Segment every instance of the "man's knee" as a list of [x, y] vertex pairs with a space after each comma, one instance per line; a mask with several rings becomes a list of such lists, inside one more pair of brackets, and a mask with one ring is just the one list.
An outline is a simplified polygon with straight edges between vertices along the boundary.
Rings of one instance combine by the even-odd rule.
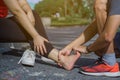
[[96, 0], [94, 7], [95, 12], [99, 12], [97, 11], [101, 12], [105, 12], [107, 9], [107, 0], [98, 0], [100, 1]]

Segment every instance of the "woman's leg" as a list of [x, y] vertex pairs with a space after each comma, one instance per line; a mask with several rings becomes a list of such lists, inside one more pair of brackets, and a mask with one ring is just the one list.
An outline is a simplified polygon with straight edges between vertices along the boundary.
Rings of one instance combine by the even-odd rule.
[[[62, 65], [65, 69], [70, 70], [73, 68], [74, 64], [71, 64], [71, 62], [74, 62], [79, 58], [80, 54], [74, 54], [76, 55], [66, 56], [67, 57], [61, 56], [63, 63], [62, 61], [63, 65]], [[49, 38], [46, 36], [45, 30], [42, 23], [40, 18], [38, 14], [34, 11], [33, 12], [35, 19], [36, 23], [35, 21], [35, 27], [39, 34], [47, 39]], [[48, 54], [49, 55], [45, 55], [45, 57], [47, 57], [57, 62], [58, 62], [58, 50], [53, 47], [50, 43], [45, 43]], [[70, 60], [69, 63], [66, 63], [66, 61], [67, 61]], [[74, 59], [74, 60], [73, 61], [73, 59]]]
[[[48, 37], [47, 36], [43, 25], [39, 15], [34, 11], [33, 12], [35, 19], [35, 27], [38, 33], [45, 38], [48, 39]], [[57, 62], [58, 62], [58, 50], [53, 47], [50, 43], [46, 43], [45, 41], [45, 45], [48, 53], [49, 54], [45, 55], [44, 56], [49, 58]]]
[[[35, 28], [36, 30], [40, 35], [48, 40], [48, 38], [46, 34], [46, 32], [43, 25], [39, 15], [34, 11], [33, 10], [33, 14], [35, 18]], [[50, 53], [50, 52], [53, 48], [52, 44], [45, 42], [45, 46], [48, 53]]]
[[27, 39], [23, 32], [21, 31], [19, 26], [17, 25], [15, 21], [14, 22], [11, 18], [9, 19], [1, 18], [0, 21], [0, 42], [27, 42]]
[[[26, 42], [30, 41], [28, 42], [33, 43], [32, 38], [25, 30], [21, 27], [20, 26], [14, 18], [12, 17], [13, 18], [5, 19], [0, 19], [0, 26], [1, 24], [0, 29], [0, 42]], [[45, 57], [47, 57], [57, 62], [58, 62], [58, 50], [53, 47], [50, 43], [45, 43], [48, 54], [49, 55], [45, 55]], [[36, 22], [35, 27], [39, 34], [44, 37], [48, 39], [47, 37], [43, 26], [41, 20], [39, 16], [36, 12], [33, 12], [35, 17]], [[66, 66], [67, 65], [63, 65], [64, 68], [67, 69]], [[33, 44], [30, 46], [33, 47]], [[74, 55], [72, 58], [75, 57]], [[63, 62], [65, 62], [64, 60]]]
[[[0, 26], [1, 24], [0, 29], [0, 42], [30, 42], [32, 50], [33, 48], [34, 50], [33, 46], [34, 48], [33, 40], [31, 36], [21, 27], [19, 26], [21, 26], [16, 20], [14, 17], [10, 17], [12, 18], [6, 19], [4, 18], [0, 19]], [[33, 12], [34, 16], [36, 21], [35, 26], [36, 29], [39, 34], [47, 39], [49, 38], [46, 36], [45, 30], [42, 23], [40, 18], [38, 14], [34, 11]], [[58, 61], [58, 51], [55, 49], [53, 47], [50, 43], [45, 43], [45, 44], [48, 54], [43, 56], [48, 57], [56, 61]]]

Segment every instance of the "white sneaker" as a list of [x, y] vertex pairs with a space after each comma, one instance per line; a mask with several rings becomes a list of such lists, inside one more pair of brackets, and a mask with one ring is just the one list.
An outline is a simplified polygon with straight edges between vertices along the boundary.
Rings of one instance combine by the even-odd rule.
[[23, 54], [21, 58], [18, 63], [19, 65], [20, 62], [24, 65], [30, 66], [34, 66], [36, 54], [34, 51], [27, 49]]

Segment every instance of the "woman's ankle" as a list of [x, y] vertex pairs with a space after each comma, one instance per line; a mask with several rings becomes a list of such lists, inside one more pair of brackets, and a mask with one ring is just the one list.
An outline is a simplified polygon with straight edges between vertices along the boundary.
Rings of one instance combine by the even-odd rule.
[[52, 49], [48, 55], [48, 59], [49, 58], [55, 61], [56, 62], [58, 62], [58, 57], [59, 51], [58, 50], [54, 48], [55, 49]]

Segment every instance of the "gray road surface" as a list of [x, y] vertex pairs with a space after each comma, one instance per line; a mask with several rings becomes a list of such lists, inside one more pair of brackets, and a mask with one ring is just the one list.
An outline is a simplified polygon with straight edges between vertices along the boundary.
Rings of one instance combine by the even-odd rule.
[[[96, 58], [97, 60], [97, 56], [94, 55], [94, 53], [88, 55], [84, 55], [77, 61], [74, 69], [70, 71], [67, 71], [57, 66], [53, 61], [47, 60], [43, 58], [42, 59], [39, 57], [36, 58], [36, 62], [34, 67], [30, 67], [22, 66], [21, 64], [17, 64], [23, 52], [24, 51], [11, 51], [3, 53], [2, 52], [9, 50], [9, 46], [13, 45], [11, 44], [5, 44], [1, 43], [0, 46], [0, 80], [120, 80], [120, 77], [116, 78], [102, 77], [90, 76], [84, 75], [79, 73], [79, 67], [82, 66], [90, 64], [95, 61]], [[48, 36], [52, 44], [58, 49], [62, 49], [66, 45], [76, 38], [85, 28], [86, 27], [81, 27], [75, 26], [75, 27], [57, 28], [52, 27], [51, 29], [50, 27], [46, 28], [46, 29]], [[21, 49], [21, 45], [19, 44], [14, 44], [15, 48]], [[92, 43], [95, 39], [97, 37], [94, 37], [91, 41], [86, 44], [88, 44]], [[120, 63], [120, 59], [116, 59], [119, 61]], [[25, 44], [22, 47], [27, 45]]]

